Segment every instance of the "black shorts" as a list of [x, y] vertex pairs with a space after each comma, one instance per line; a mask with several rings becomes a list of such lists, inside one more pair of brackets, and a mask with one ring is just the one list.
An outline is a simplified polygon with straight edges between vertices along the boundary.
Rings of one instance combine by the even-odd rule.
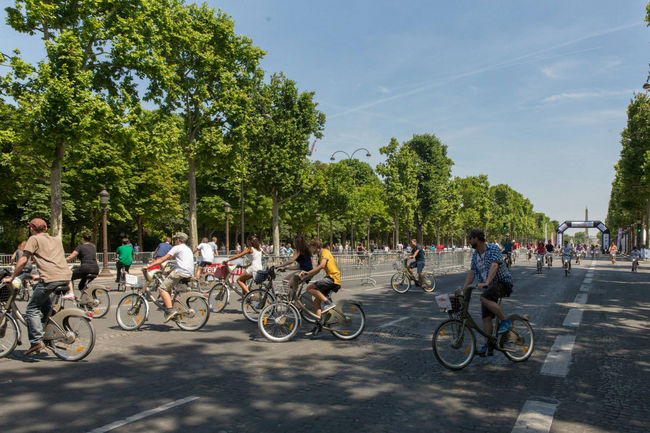
[[340, 289], [340, 285], [334, 283], [334, 280], [330, 277], [325, 277], [325, 278], [314, 283], [317, 290], [321, 292], [323, 295], [328, 296], [332, 291], [336, 293]]
[[203, 268], [208, 266], [212, 265], [212, 263], [207, 261], [200, 261], [198, 265], [198, 266]]
[[[494, 302], [498, 302], [499, 298], [501, 298], [505, 296], [509, 296], [512, 290], [512, 284], [508, 283], [498, 282], [494, 282], [485, 288], [481, 296], [485, 298]], [[493, 318], [495, 315], [486, 307], [482, 303], [481, 308], [482, 318], [487, 318], [485, 317]]]

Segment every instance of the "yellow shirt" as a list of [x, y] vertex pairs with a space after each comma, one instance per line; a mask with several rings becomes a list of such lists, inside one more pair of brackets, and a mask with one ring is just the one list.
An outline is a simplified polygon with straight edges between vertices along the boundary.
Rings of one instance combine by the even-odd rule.
[[341, 276], [340, 271], [338, 267], [334, 258], [329, 250], [330, 249], [322, 248], [319, 255], [318, 260], [319, 265], [322, 259], [326, 259], [327, 263], [325, 267], [325, 271], [327, 275], [332, 278], [335, 284], [340, 285], [341, 283]]

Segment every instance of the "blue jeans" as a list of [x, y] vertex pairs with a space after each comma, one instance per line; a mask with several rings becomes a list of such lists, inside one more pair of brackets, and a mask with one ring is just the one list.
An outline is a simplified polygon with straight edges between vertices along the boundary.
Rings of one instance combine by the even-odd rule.
[[52, 308], [50, 296], [56, 287], [62, 284], [67, 284], [67, 281], [63, 281], [47, 283], [40, 281], [34, 286], [32, 296], [27, 306], [25, 313], [25, 320], [27, 325], [29, 342], [33, 345], [43, 340], [43, 326], [42, 319]]

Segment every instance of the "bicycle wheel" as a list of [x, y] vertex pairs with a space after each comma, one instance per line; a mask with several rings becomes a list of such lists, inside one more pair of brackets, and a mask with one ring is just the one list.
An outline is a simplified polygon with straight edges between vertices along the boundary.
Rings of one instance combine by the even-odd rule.
[[291, 304], [282, 302], [269, 304], [260, 312], [258, 323], [258, 327], [261, 333], [269, 340], [275, 342], [282, 342], [287, 341], [295, 336], [300, 326], [300, 316], [296, 308]]
[[535, 346], [534, 333], [532, 327], [528, 321], [521, 319], [510, 319], [512, 323], [512, 328], [499, 336], [498, 345], [504, 349], [504, 355], [513, 362], [519, 362], [526, 361], [532, 355]]
[[203, 296], [196, 295], [187, 298], [186, 305], [189, 310], [189, 312], [178, 315], [175, 321], [179, 328], [189, 331], [195, 331], [201, 329], [208, 321], [210, 312], [208, 302]]
[[[325, 325], [335, 337], [344, 340], [351, 340], [356, 338], [362, 333], [365, 328], [365, 314], [362, 308], [359, 304], [348, 302], [343, 302], [335, 307], [336, 310], [345, 316], [345, 321], [340, 321], [336, 315], [331, 315]], [[333, 319], [333, 323], [329, 321]]]
[[246, 319], [254, 323], [258, 321], [260, 312], [268, 305], [274, 303], [275, 301], [273, 294], [263, 289], [254, 289], [245, 296], [242, 301], [242, 311]]
[[216, 282], [212, 287], [209, 292], [208, 297], [210, 310], [215, 313], [223, 311], [226, 307], [229, 301], [229, 291], [227, 287], [221, 282]]
[[118, 325], [123, 329], [129, 331], [136, 330], [141, 327], [148, 317], [149, 310], [149, 306], [144, 297], [134, 293], [127, 295], [120, 300], [116, 309], [116, 317]]
[[200, 277], [198, 281], [198, 290], [202, 293], [208, 293], [212, 288], [216, 280], [214, 275], [209, 273], [203, 273]]
[[[300, 296], [300, 300], [304, 307], [303, 308], [307, 309], [311, 312], [314, 313], [313, 302], [313, 296], [307, 292], [305, 292]], [[315, 324], [317, 319], [311, 315], [307, 312], [301, 309], [300, 313], [302, 318], [306, 321], [311, 324]]]
[[425, 277], [424, 279], [425, 285], [425, 286], [421, 288], [425, 291], [425, 292], [430, 293], [434, 291], [436, 286], [436, 280], [434, 274], [431, 272], [426, 272], [424, 273]]
[[19, 330], [16, 322], [10, 314], [5, 314], [0, 321], [0, 358], [5, 357], [12, 353], [16, 346], [17, 347]]
[[432, 342], [433, 351], [436, 358], [444, 367], [453, 370], [459, 370], [467, 366], [472, 360], [475, 354], [476, 348], [476, 340], [474, 334], [467, 326], [463, 326], [463, 322], [455, 319], [450, 319], [441, 323], [437, 328], [433, 335]]
[[56, 356], [61, 359], [69, 361], [78, 361], [86, 357], [93, 349], [95, 342], [95, 335], [93, 326], [90, 318], [77, 316], [69, 316], [64, 320], [63, 327], [67, 337], [57, 340], [53, 340], [48, 342], [53, 349]]
[[108, 293], [104, 287], [98, 287], [94, 288], [92, 287], [88, 289], [90, 290], [95, 304], [92, 310], [93, 318], [100, 318], [105, 316], [108, 312], [110, 308], [110, 298]]
[[391, 286], [394, 291], [401, 294], [405, 293], [409, 290], [410, 286], [410, 280], [408, 276], [405, 272], [399, 272], [394, 274], [391, 278]]

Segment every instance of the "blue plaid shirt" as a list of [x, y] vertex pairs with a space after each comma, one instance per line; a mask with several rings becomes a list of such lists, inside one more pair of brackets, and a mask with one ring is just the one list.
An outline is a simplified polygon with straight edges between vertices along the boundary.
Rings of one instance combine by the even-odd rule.
[[486, 280], [492, 263], [500, 263], [495, 276], [494, 281], [512, 284], [512, 278], [510, 272], [504, 264], [501, 250], [497, 245], [488, 243], [482, 256], [475, 250], [472, 256], [471, 265], [471, 270], [475, 271], [476, 277], [479, 283], [484, 283]]

